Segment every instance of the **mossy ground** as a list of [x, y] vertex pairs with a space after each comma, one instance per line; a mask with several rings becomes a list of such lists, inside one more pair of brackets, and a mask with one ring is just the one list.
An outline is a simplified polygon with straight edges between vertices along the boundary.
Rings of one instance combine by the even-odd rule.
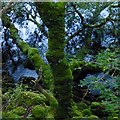
[[[24, 85], [19, 85], [14, 88], [10, 89], [2, 95], [3, 105], [3, 110], [2, 114], [3, 118], [11, 119], [12, 118], [19, 119], [28, 118], [39, 119], [44, 120], [49, 118], [50, 119], [54, 120], [54, 114], [52, 109], [51, 108], [50, 103], [46, 97], [41, 93], [39, 91], [35, 91], [28, 89], [28, 91]], [[101, 117], [97, 116], [96, 112], [99, 113], [103, 113], [105, 112], [100, 109], [101, 108], [104, 106], [99, 102], [95, 102], [82, 101], [75, 103], [74, 101], [72, 105], [73, 117], [75, 119], [89, 119], [91, 120], [98, 119]], [[118, 120], [118, 114], [116, 113], [110, 113], [108, 117], [108, 120]], [[79, 66], [84, 66], [84, 63], [82, 62], [78, 63], [80, 64], [76, 63], [75, 68]], [[87, 64], [88, 66], [90, 65], [91, 67], [91, 64]], [[105, 115], [106, 119], [107, 119], [107, 118]], [[48, 77], [49, 79], [49, 76]]]
[[[17, 94], [13, 91], [17, 91], [15, 89], [9, 91], [4, 94], [3, 95], [3, 112], [2, 114], [3, 118], [36, 118], [34, 119], [39, 118], [46, 119], [47, 117], [51, 118], [50, 117], [54, 118], [53, 117], [49, 103], [49, 102], [43, 94], [38, 92], [39, 91], [34, 91], [18, 90], [18, 88], [17, 88], [16, 88], [18, 92]], [[21, 88], [21, 87], [19, 88], [20, 90]]]

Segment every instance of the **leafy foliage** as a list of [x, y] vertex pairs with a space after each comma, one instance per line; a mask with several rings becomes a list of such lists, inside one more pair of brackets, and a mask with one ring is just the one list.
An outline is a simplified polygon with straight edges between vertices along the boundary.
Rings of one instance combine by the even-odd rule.
[[118, 90], [119, 92], [119, 83], [118, 79], [120, 78], [119, 75], [119, 69], [120, 71], [119, 64], [119, 57], [118, 51], [115, 51], [111, 52], [108, 48], [106, 51], [99, 53], [96, 57], [96, 63], [103, 67], [103, 71], [104, 73], [93, 75], [88, 75], [84, 80], [80, 81], [80, 87], [87, 86], [91, 93], [94, 92], [95, 92], [99, 95], [102, 100], [101, 102], [105, 107], [105, 111], [106, 111], [111, 114], [112, 113], [118, 113], [119, 108], [118, 104], [119, 96]]

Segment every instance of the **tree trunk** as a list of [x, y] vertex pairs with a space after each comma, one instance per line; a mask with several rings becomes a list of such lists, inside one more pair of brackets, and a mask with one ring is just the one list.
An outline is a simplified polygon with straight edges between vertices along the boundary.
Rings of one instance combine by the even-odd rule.
[[54, 92], [55, 96], [57, 99], [59, 104], [57, 110], [55, 118], [58, 119], [68, 119], [72, 118], [72, 80], [73, 80], [72, 73], [66, 60], [64, 51], [65, 39], [65, 22], [64, 24], [65, 11], [64, 4], [66, 3], [36, 3], [37, 6], [41, 17], [47, 26], [49, 30], [48, 37], [48, 47], [47, 58], [51, 67], [54, 79]]

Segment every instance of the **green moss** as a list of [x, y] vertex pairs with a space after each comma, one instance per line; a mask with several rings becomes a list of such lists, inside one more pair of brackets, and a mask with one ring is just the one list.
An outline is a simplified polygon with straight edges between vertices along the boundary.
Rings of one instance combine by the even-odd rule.
[[2, 116], [3, 115], [2, 117], [8, 119], [12, 119], [10, 118], [15, 119], [19, 118], [17, 119], [22, 118], [20, 116], [15, 113], [14, 114], [11, 110], [10, 112], [5, 112], [7, 113], [3, 112]]
[[51, 113], [48, 113], [47, 118], [47, 119], [54, 120], [55, 120], [54, 117], [55, 116]]
[[18, 44], [23, 53], [26, 54], [28, 53], [28, 50], [30, 47], [28, 44], [23, 41], [19, 41], [19, 43]]
[[22, 106], [20, 106], [12, 110], [12, 112], [18, 115], [22, 115], [26, 113], [25, 107], [24, 109]]
[[92, 114], [90, 110], [88, 109], [84, 109], [83, 111], [82, 109], [83, 116], [85, 116], [86, 117], [91, 115]]
[[40, 106], [41, 105], [37, 105], [32, 108], [32, 113], [33, 117], [38, 119], [38, 118], [40, 119], [43, 118], [41, 119], [46, 118], [47, 114], [46, 109], [45, 108]]
[[83, 116], [82, 112], [78, 110], [77, 104], [74, 102], [72, 104], [73, 116], [76, 117], [82, 118]]
[[12, 110], [14, 108], [15, 104], [16, 103], [11, 102], [13, 103], [8, 104], [6, 107], [7, 110]]
[[[44, 67], [45, 63], [44, 62], [41, 58], [37, 48], [29, 48], [28, 51], [28, 58], [33, 61], [36, 71], [38, 71], [40, 67], [40, 66]], [[45, 68], [43, 68], [43, 69], [44, 69]]]
[[5, 112], [3, 110], [2, 112], [2, 118], [6, 118], [7, 116]]
[[108, 117], [108, 120], [118, 120], [120, 119], [116, 116], [117, 117]]
[[26, 104], [28, 106], [34, 105], [41, 104], [45, 102], [46, 102], [46, 97], [42, 94], [39, 95], [39, 94], [31, 92], [21, 92], [18, 96], [17, 95], [16, 102], [18, 105], [22, 105]]
[[74, 60], [70, 63], [70, 67], [72, 71], [76, 68], [77, 68], [81, 67], [85, 65], [85, 62], [84, 61], [80, 61]]
[[82, 112], [81, 112], [78, 110], [74, 110], [74, 116], [79, 116], [77, 117], [82, 118], [83, 116]]
[[72, 71], [76, 69], [77, 68], [81, 69], [82, 70], [87, 70], [97, 72], [98, 71], [102, 71], [103, 69], [103, 67], [99, 65], [92, 62], [87, 62], [83, 61], [73, 60], [74, 61], [70, 62], [70, 67]]
[[88, 106], [83, 102], [81, 102], [77, 104], [79, 110], [82, 110], [88, 108]]
[[117, 113], [113, 113], [109, 115], [108, 120], [118, 120], [118, 116], [119, 117]]
[[[61, 117], [62, 116], [64, 118], [71, 118], [72, 114], [71, 113], [72, 89], [72, 73], [67, 64], [64, 52], [65, 32], [64, 28], [65, 28], [64, 24], [65, 8], [64, 4], [58, 3], [40, 3], [36, 4], [38, 8], [38, 11], [40, 11], [40, 15], [42, 16], [45, 23], [49, 29], [49, 33], [48, 44], [49, 49], [46, 55], [47, 58], [52, 70], [54, 79], [55, 87], [54, 92], [55, 90], [55, 96], [59, 103], [56, 110], [56, 115], [55, 117], [56, 119]], [[52, 103], [56, 103], [58, 102], [54, 102]], [[62, 99], [61, 97], [62, 95]]]
[[89, 118], [89, 120], [93, 120], [100, 119], [95, 115], [91, 115], [87, 118]]
[[120, 119], [116, 116], [117, 117], [113, 117], [113, 120], [118, 120]]
[[92, 102], [91, 104], [91, 108], [93, 108], [93, 109], [101, 106], [101, 103], [97, 102]]

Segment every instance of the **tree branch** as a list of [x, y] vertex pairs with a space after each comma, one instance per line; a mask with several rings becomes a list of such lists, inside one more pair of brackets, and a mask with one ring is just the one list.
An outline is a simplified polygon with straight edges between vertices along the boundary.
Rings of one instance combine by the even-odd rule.
[[[41, 77], [40, 75], [42, 75], [41, 71], [42, 72], [41, 68], [42, 70], [43, 68], [43, 76], [44, 76], [47, 74], [45, 73], [47, 69], [49, 69], [48, 67], [41, 58], [37, 49], [38, 48], [33, 48], [31, 47], [26, 43], [22, 40], [18, 34], [18, 30], [15, 27], [10, 21], [9, 17], [5, 15], [2, 18], [3, 22], [6, 27], [9, 27], [10, 31], [10, 34], [11, 38], [15, 40], [14, 42], [16, 43], [24, 54], [28, 55], [28, 58], [33, 61], [35, 68], [39, 75], [38, 79], [39, 80], [31, 81], [34, 83], [34, 87], [38, 90], [42, 92], [46, 97], [49, 101], [51, 106], [52, 111], [55, 112], [56, 112], [56, 108], [58, 104], [58, 102], [55, 97], [40, 86], [38, 82], [39, 82], [40, 79], [41, 81]], [[42, 67], [42, 68], [40, 67], [41, 65]]]
[[79, 16], [81, 18], [81, 22], [83, 25], [84, 19], [84, 18], [81, 14], [77, 9], [75, 5], [75, 3], [74, 5], [71, 1], [71, 4], [73, 7], [75, 11]]
[[6, 13], [8, 9], [10, 9], [13, 3], [13, 0], [10, 0], [8, 4], [0, 10], [0, 19], [2, 16], [2, 14]]
[[[88, 27], [89, 28], [96, 28], [101, 27], [107, 23], [109, 21], [113, 21], [111, 20], [115, 21], [117, 20], [112, 20], [114, 19], [110, 18], [110, 13], [109, 16], [100, 22], [99, 23], [91, 24], [84, 24], [84, 18], [81, 14], [77, 9], [75, 5], [76, 4], [71, 3], [71, 4], [73, 7], [75, 11], [79, 16], [81, 18], [81, 22], [83, 26], [83, 27], [79, 29], [79, 30], [74, 33], [69, 37], [68, 38], [66, 41], [66, 43], [73, 38], [78, 35], [79, 35], [80, 31], [81, 33], [83, 29]], [[120, 5], [118, 4], [111, 4], [107, 7], [109, 7], [110, 10], [111, 8], [112, 7], [119, 7]]]
[[[26, 11], [24, 12], [28, 11], [27, 12], [28, 15], [27, 14], [28, 18], [26, 19], [29, 20], [35, 24], [37, 25], [37, 26], [46, 37], [48, 37], [48, 34], [42, 26], [41, 24], [40, 26], [40, 22], [39, 24], [35, 19], [36, 16], [34, 16], [30, 13], [26, 7], [25, 6]], [[30, 14], [32, 18], [32, 20], [29, 16]]]
[[33, 80], [31, 81], [36, 89], [40, 91], [48, 100], [50, 103], [51, 109], [54, 115], [56, 113], [56, 109], [58, 105], [58, 102], [56, 98], [50, 93], [44, 89], [42, 87], [39, 83], [39, 81], [41, 81], [43, 76], [42, 75], [42, 67], [41, 65], [38, 73], [38, 79], [37, 80]]

